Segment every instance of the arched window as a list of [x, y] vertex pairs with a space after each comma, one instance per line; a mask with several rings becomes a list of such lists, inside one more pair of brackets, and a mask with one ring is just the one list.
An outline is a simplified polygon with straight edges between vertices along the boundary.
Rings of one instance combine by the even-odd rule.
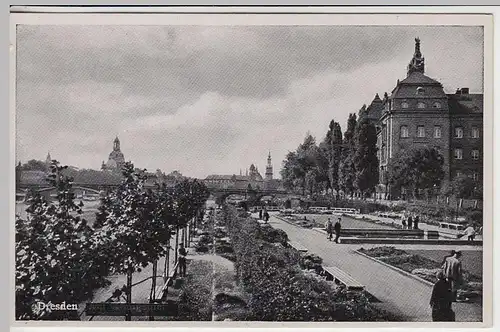
[[416, 92], [417, 95], [423, 95], [425, 93], [425, 89], [422, 87], [417, 87]]
[[440, 109], [441, 107], [441, 103], [437, 102], [436, 101], [433, 105], [435, 109], [436, 108]]
[[417, 108], [422, 109], [424, 109], [426, 107], [425, 103], [421, 102], [420, 101], [417, 105]]
[[403, 109], [407, 109], [409, 106], [410, 105], [406, 102], [402, 102], [401, 105], [401, 106]]
[[404, 125], [402, 127], [401, 125], [400, 132], [400, 137], [403, 138], [408, 138], [409, 136], [408, 126]]

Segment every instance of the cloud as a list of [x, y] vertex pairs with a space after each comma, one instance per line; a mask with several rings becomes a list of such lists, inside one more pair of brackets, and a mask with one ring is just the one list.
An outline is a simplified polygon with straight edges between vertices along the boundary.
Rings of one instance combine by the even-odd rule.
[[295, 149], [309, 130], [319, 140], [323, 139], [331, 119], [335, 119], [344, 127], [349, 113], [357, 112], [362, 105], [370, 103], [376, 93], [390, 92], [398, 80], [405, 77], [407, 64], [413, 53], [414, 37], [420, 36], [428, 75], [441, 81], [449, 93], [458, 87], [467, 86], [474, 92], [482, 92], [482, 29], [477, 27], [337, 27], [304, 26], [287, 27], [115, 26], [18, 26], [17, 46], [17, 159], [44, 158], [47, 151], [62, 161], [76, 166], [97, 168], [110, 152], [115, 134], [120, 136], [125, 157], [148, 169], [179, 170], [189, 175], [202, 177], [210, 173], [236, 173], [254, 161], [263, 170], [268, 151], [272, 153], [276, 174], [287, 151]]

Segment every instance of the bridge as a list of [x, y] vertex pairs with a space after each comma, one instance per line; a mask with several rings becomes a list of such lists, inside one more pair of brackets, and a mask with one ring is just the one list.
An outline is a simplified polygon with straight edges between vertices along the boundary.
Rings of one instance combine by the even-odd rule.
[[257, 201], [266, 196], [271, 196], [273, 197], [291, 194], [287, 190], [271, 188], [267, 189], [255, 188], [223, 188], [212, 186], [208, 186], [209, 192], [219, 200], [223, 200], [232, 195], [236, 195], [245, 196], [245, 198], [251, 198]]

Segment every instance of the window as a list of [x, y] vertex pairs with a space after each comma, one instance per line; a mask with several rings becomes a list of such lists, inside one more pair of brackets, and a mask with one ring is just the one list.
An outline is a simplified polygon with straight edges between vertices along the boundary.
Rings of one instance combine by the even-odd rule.
[[434, 108], [436, 108], [440, 109], [441, 107], [441, 103], [437, 102], [436, 101], [433, 105]]
[[440, 138], [442, 137], [441, 126], [434, 126], [434, 138]]
[[408, 138], [409, 136], [408, 127], [406, 126], [401, 126], [400, 131], [400, 137], [404, 138]]
[[479, 128], [475, 127], [473, 127], [472, 130], [472, 138], [479, 138], [480, 134], [479, 133]]
[[459, 160], [463, 159], [463, 150], [460, 148], [456, 148], [454, 151], [454, 153], [455, 159]]
[[475, 149], [471, 151], [473, 152], [471, 153], [473, 161], [474, 160], [478, 160], [479, 158], [479, 150]]
[[477, 180], [475, 181], [479, 180], [479, 176], [478, 172], [473, 172], [473, 177], [472, 175], [473, 180]]
[[455, 130], [455, 138], [463, 138], [463, 128], [461, 127], [456, 127]]
[[425, 127], [423, 126], [417, 126], [417, 137], [421, 137], [419, 138], [425, 137]]
[[426, 107], [425, 103], [421, 102], [420, 101], [417, 105], [417, 108], [422, 109], [424, 109]]
[[422, 87], [418, 87], [416, 90], [417, 95], [423, 95], [425, 93], [425, 89]]
[[458, 177], [462, 176], [462, 172], [460, 171], [456, 171], [456, 177]]
[[410, 105], [406, 102], [402, 102], [401, 105], [401, 106], [403, 109], [407, 109], [409, 106]]

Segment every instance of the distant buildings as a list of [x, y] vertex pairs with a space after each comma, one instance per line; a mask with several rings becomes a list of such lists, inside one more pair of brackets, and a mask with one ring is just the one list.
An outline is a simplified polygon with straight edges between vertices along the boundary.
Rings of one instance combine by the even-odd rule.
[[101, 170], [116, 171], [121, 171], [122, 166], [125, 164], [125, 159], [123, 153], [121, 152], [119, 139], [116, 137], [113, 144], [113, 149], [109, 155], [107, 163], [102, 162], [101, 169]]
[[420, 40], [416, 37], [414, 55], [407, 67], [407, 77], [397, 83], [390, 96], [386, 94], [382, 100], [377, 94], [369, 107], [363, 107], [359, 112], [359, 120], [369, 120], [377, 126], [377, 138], [378, 156], [380, 164], [380, 175], [379, 196], [383, 197], [389, 194], [393, 197], [399, 196], [404, 188], [388, 188], [388, 175], [391, 165], [391, 161], [402, 150], [414, 147], [428, 147], [435, 148], [444, 156], [445, 181], [451, 181], [455, 176], [466, 175], [481, 183], [483, 174], [483, 94], [476, 94], [470, 93], [468, 88], [457, 89], [456, 94], [446, 94], [441, 83], [429, 77], [424, 74], [425, 64], [420, 48]]
[[266, 168], [265, 177], [262, 177], [257, 167], [253, 164], [250, 165], [249, 171], [247, 170], [245, 175], [242, 175], [241, 170], [239, 175], [234, 174], [230, 175], [217, 175], [215, 174], [207, 176], [204, 181], [208, 188], [233, 189], [253, 189], [257, 190], [276, 189], [280, 189], [282, 185], [281, 181], [277, 179], [273, 179], [273, 169], [271, 155], [269, 152]]

